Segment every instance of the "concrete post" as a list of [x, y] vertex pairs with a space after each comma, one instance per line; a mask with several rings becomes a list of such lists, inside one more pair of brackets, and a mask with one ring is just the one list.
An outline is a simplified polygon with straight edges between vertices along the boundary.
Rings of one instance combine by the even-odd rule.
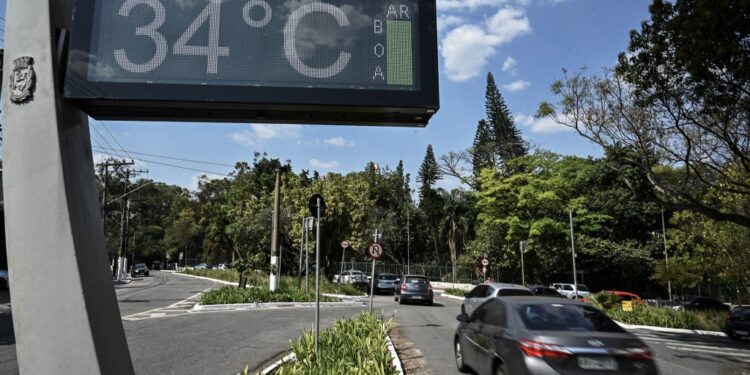
[[10, 101], [9, 81], [2, 85], [4, 119], [3, 134], [3, 150], [6, 236], [11, 283], [12, 307], [18, 365], [21, 374], [127, 374], [134, 374], [109, 270], [96, 188], [87, 116], [62, 100], [58, 73], [57, 40], [52, 38], [62, 29], [70, 29], [72, 0], [9, 0], [5, 17], [5, 80], [13, 78], [14, 60], [24, 56], [32, 57], [36, 83], [32, 98], [21, 104]]

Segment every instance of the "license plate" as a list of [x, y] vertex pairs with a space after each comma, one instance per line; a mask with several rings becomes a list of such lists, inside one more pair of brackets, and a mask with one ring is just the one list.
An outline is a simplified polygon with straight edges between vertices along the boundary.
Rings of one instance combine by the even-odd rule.
[[421, 299], [424, 297], [422, 296], [416, 295], [411, 298], [417, 299]]
[[738, 335], [746, 336], [750, 333], [748, 331], [740, 330], [735, 330], [735, 334]]
[[580, 368], [586, 370], [611, 370], [613, 371], [618, 369], [618, 364], [615, 358], [608, 357], [578, 357], [578, 363]]

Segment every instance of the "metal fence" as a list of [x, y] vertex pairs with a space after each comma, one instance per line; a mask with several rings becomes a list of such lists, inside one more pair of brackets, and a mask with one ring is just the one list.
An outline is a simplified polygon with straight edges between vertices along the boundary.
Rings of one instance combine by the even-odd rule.
[[[403, 264], [376, 262], [375, 273], [391, 273], [399, 275], [408, 274], [426, 276], [429, 280], [434, 281], [464, 283], [476, 284], [484, 281], [483, 276], [477, 269], [472, 267], [458, 266], [455, 269], [455, 280], [453, 277], [453, 268], [450, 266], [442, 266], [426, 264], [412, 264], [408, 266]], [[370, 275], [372, 268], [372, 262], [343, 262], [343, 270], [358, 270]], [[496, 271], [487, 273], [486, 277], [491, 277], [496, 281], [503, 281], [500, 272]], [[336, 261], [333, 265], [333, 271], [337, 274], [342, 270], [342, 263]]]

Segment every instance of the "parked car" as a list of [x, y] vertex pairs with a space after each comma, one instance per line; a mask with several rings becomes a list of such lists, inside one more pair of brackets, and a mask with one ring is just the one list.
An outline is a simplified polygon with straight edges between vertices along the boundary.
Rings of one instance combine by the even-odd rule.
[[686, 310], [694, 310], [705, 311], [709, 310], [720, 311], [729, 311], [731, 307], [713, 298], [707, 297], [696, 297], [683, 304], [682, 307]]
[[206, 263], [201, 263], [199, 264], [194, 266], [193, 269], [198, 270], [204, 270], [209, 269], [208, 264]]
[[534, 295], [541, 296], [554, 297], [563, 298], [565, 297], [561, 294], [555, 289], [550, 287], [540, 286], [530, 286], [529, 288], [532, 292]]
[[459, 323], [454, 335], [454, 350], [456, 366], [460, 372], [474, 371], [479, 374], [640, 374], [649, 375], [658, 373], [649, 348], [639, 338], [625, 330], [599, 310], [581, 301], [532, 296], [528, 297], [520, 296], [511, 298], [503, 297], [490, 299], [476, 308], [473, 314], [462, 314], [457, 317]]
[[469, 292], [464, 294], [464, 300], [461, 306], [461, 311], [467, 314], [471, 314], [475, 308], [490, 298], [502, 296], [531, 296], [533, 295], [532, 291], [522, 285], [502, 283], [492, 283], [488, 284], [482, 284], [477, 286]]
[[425, 276], [407, 275], [398, 280], [398, 285], [394, 293], [394, 300], [402, 304], [411, 301], [424, 302], [432, 306], [434, 297], [433, 294], [432, 286], [429, 281]]
[[576, 287], [574, 284], [560, 283], [554, 283], [551, 287], [557, 290], [561, 294], [566, 297], [572, 299], [576, 298], [576, 294], [580, 298], [587, 297], [591, 295], [590, 291], [586, 285], [582, 284], [577, 284], [577, 294], [576, 291]]
[[217, 269], [222, 270], [226, 270], [230, 269], [230, 266], [224, 263], [220, 263], [217, 265]]
[[131, 277], [140, 276], [144, 276], [148, 277], [149, 275], [149, 270], [145, 263], [136, 263], [131, 270]]
[[394, 274], [388, 273], [375, 274], [376, 283], [374, 285], [374, 293], [379, 293], [385, 291], [390, 293], [394, 293], [397, 284], [398, 276]]
[[725, 322], [724, 330], [729, 338], [735, 339], [750, 338], [750, 306], [739, 306], [731, 310]]
[[368, 283], [367, 278], [363, 272], [358, 270], [347, 270], [343, 272], [343, 276], [334, 275], [334, 282], [340, 282], [346, 284], [351, 284]]
[[0, 289], [5, 289], [9, 288], [9, 277], [8, 270], [4, 269], [0, 269]]
[[643, 298], [637, 294], [629, 292], [616, 290], [608, 290], [604, 291], [601, 292], [605, 293], [608, 293], [616, 295], [621, 301], [632, 301], [639, 304], [643, 304], [644, 302]]

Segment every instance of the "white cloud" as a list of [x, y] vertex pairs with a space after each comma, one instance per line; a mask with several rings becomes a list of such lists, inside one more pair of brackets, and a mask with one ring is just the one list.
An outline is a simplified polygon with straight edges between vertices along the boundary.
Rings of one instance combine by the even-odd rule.
[[339, 166], [339, 162], [337, 161], [332, 161], [324, 162], [317, 159], [311, 159], [309, 162], [310, 165], [315, 168], [326, 169], [330, 169], [335, 168]]
[[541, 133], [546, 134], [564, 132], [573, 130], [572, 128], [556, 123], [551, 117], [537, 118], [521, 114], [515, 115], [516, 124], [529, 128], [534, 133]]
[[498, 47], [532, 31], [529, 21], [522, 9], [506, 7], [500, 10], [483, 24], [478, 25], [472, 24], [463, 25], [452, 30], [443, 38], [441, 45], [441, 54], [445, 62], [445, 72], [449, 79], [460, 82], [476, 77], [484, 70], [490, 57], [495, 54]]
[[439, 32], [448, 28], [462, 24], [465, 22], [464, 18], [458, 16], [452, 15], [442, 15], [442, 14], [438, 16], [437, 23], [438, 28]]
[[515, 3], [521, 5], [527, 5], [531, 0], [437, 0], [437, 6], [440, 11], [453, 10], [474, 9], [480, 7], [495, 7], [511, 3]]
[[264, 141], [274, 139], [296, 139], [300, 138], [302, 126], [300, 125], [285, 125], [263, 124], [250, 124], [248, 129], [244, 129], [240, 131], [230, 133], [229, 136], [232, 140], [240, 144], [248, 146], [254, 146], [260, 141]]
[[507, 71], [515, 72], [515, 66], [517, 65], [517, 61], [512, 57], [507, 57], [502, 66], [502, 71], [506, 72]]
[[518, 80], [505, 85], [504, 83], [503, 88], [506, 90], [510, 92], [514, 92], [521, 91], [525, 89], [529, 86], [531, 85], [531, 83], [527, 81], [522, 80]]
[[329, 145], [335, 146], [338, 147], [352, 147], [354, 146], [354, 142], [350, 140], [346, 139], [342, 137], [335, 137], [333, 138], [329, 138], [324, 140], [323, 143]]

